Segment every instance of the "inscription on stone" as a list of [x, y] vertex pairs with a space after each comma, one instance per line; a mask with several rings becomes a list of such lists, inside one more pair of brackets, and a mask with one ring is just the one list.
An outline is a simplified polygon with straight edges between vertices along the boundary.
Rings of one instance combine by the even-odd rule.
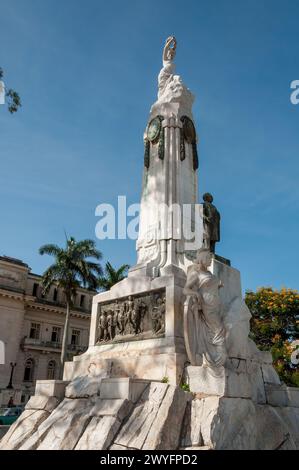
[[146, 339], [164, 336], [165, 330], [165, 289], [160, 289], [144, 294], [132, 295], [112, 301], [106, 302], [99, 305], [97, 329], [97, 339], [96, 344], [104, 344], [114, 342], [119, 342]]

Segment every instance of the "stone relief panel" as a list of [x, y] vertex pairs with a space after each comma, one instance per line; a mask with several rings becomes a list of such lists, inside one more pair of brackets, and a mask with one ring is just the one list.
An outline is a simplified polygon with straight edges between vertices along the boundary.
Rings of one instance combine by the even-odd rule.
[[164, 336], [165, 330], [165, 309], [166, 297], [165, 288], [147, 293], [129, 296], [100, 304], [99, 307], [97, 323], [97, 337], [96, 344], [100, 345], [113, 342], [121, 342], [154, 338]]

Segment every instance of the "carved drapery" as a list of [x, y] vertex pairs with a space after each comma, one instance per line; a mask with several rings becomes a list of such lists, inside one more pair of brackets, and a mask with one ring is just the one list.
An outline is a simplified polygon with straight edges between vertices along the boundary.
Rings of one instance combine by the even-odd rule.
[[186, 299], [184, 306], [184, 335], [187, 354], [191, 365], [202, 365], [203, 363], [213, 369], [217, 369], [225, 363], [227, 357], [226, 342], [226, 331], [222, 316], [223, 311], [223, 307], [220, 300], [219, 289], [223, 286], [219, 279], [207, 269], [211, 262], [212, 258], [208, 249], [203, 248], [197, 252], [197, 258], [195, 263], [189, 267], [184, 292]]

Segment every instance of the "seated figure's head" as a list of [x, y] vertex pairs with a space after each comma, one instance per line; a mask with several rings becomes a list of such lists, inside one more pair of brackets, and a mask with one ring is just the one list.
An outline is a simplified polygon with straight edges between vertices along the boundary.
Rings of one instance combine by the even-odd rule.
[[200, 248], [197, 253], [196, 260], [197, 264], [204, 266], [202, 267], [209, 267], [212, 261], [212, 256], [209, 249], [207, 248]]

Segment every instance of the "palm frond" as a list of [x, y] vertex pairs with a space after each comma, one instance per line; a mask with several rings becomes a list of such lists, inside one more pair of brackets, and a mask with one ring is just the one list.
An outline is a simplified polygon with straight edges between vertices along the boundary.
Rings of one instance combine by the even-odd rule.
[[94, 258], [98, 261], [102, 256], [101, 252], [97, 250], [94, 240], [84, 240], [77, 242], [73, 236], [66, 239], [66, 247], [63, 249], [56, 245], [52, 244], [43, 245], [39, 250], [40, 254], [49, 254], [54, 256], [55, 261], [48, 269], [43, 276], [42, 284], [45, 291], [49, 290], [53, 283], [57, 283], [64, 291], [68, 299], [72, 299], [76, 294], [77, 288], [81, 285], [90, 289], [95, 289], [98, 285], [98, 278], [103, 274], [101, 265], [87, 258]]
[[58, 245], [52, 244], [45, 244], [39, 248], [39, 254], [42, 255], [46, 254], [54, 256], [59, 256], [62, 250]]
[[110, 262], [106, 262], [104, 275], [101, 276], [98, 282], [98, 286], [103, 290], [109, 290], [112, 286], [116, 284], [125, 278], [126, 272], [129, 267], [129, 265], [125, 264], [120, 267], [120, 268], [116, 270], [111, 264]]
[[98, 260], [102, 259], [102, 254], [100, 251], [96, 249], [96, 245], [94, 241], [89, 239], [88, 239], [77, 242], [76, 245], [75, 250], [76, 252], [79, 256], [90, 257], [94, 258]]
[[130, 267], [128, 264], [123, 264], [116, 272], [118, 276], [118, 277], [125, 276], [125, 275]]
[[49, 290], [52, 285], [55, 284], [59, 285], [61, 281], [61, 277], [63, 273], [60, 266], [56, 264], [52, 264], [43, 274], [41, 284], [43, 292], [44, 293], [46, 294]]

